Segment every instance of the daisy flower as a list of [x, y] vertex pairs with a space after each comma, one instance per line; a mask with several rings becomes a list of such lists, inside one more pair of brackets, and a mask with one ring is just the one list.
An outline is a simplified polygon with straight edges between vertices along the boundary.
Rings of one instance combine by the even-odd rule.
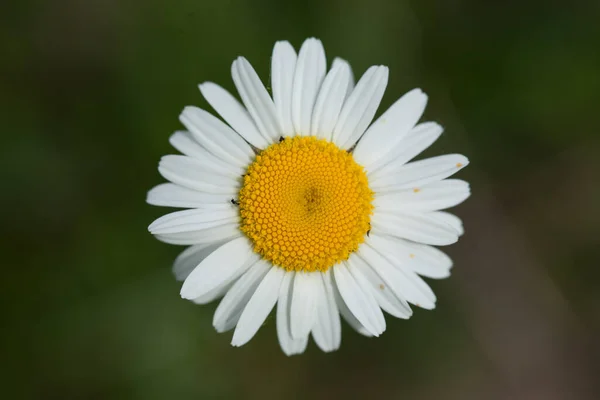
[[408, 319], [412, 314], [411, 305], [433, 310], [437, 297], [421, 277], [446, 278], [453, 261], [436, 247], [455, 243], [463, 231], [460, 219], [442, 210], [459, 204], [470, 195], [468, 182], [447, 178], [468, 164], [466, 156], [452, 154], [411, 162], [441, 135], [443, 128], [435, 122], [419, 122], [428, 98], [419, 88], [408, 92], [372, 123], [388, 81], [388, 67], [372, 65], [355, 84], [349, 63], [336, 58], [328, 71], [322, 42], [310, 37], [297, 52], [286, 40], [274, 44], [271, 69], [272, 97], [249, 62], [241, 56], [232, 63], [231, 74], [242, 103], [226, 90], [211, 81], [199, 85], [200, 91], [222, 120], [203, 109], [187, 106], [179, 117], [186, 130], [173, 133], [169, 141], [182, 155], [164, 155], [157, 169], [168, 182], [149, 190], [147, 200], [149, 204], [186, 209], [165, 215], [149, 225], [149, 231], [164, 243], [189, 246], [176, 258], [173, 269], [177, 279], [183, 281], [180, 296], [201, 305], [221, 298], [212, 322], [218, 333], [234, 329], [232, 346], [242, 346], [255, 335], [275, 306], [277, 336], [286, 355], [303, 353], [311, 334], [318, 347], [327, 352], [338, 349], [341, 342], [341, 317], [362, 335], [379, 336], [387, 329], [383, 311], [397, 318]]

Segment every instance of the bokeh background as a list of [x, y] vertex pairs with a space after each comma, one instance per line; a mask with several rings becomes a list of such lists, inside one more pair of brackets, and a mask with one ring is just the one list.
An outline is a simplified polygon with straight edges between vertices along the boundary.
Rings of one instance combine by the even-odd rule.
[[[429, 399], [599, 399], [600, 262], [600, 4], [596, 1], [483, 1], [235, 0], [28, 0], [3, 4], [0, 19], [1, 212], [0, 345], [0, 397], [7, 399], [388, 398]], [[387, 64], [392, 72], [382, 108], [413, 87], [422, 87], [431, 97], [425, 117], [445, 125], [445, 134], [427, 155], [456, 152], [468, 155], [472, 164], [459, 175], [472, 183], [473, 196], [455, 210], [464, 220], [467, 233], [458, 244], [446, 249], [456, 262], [451, 279], [429, 282], [438, 295], [438, 307], [433, 312], [418, 310], [410, 321], [388, 320], [387, 332], [379, 339], [363, 338], [344, 325], [342, 350], [324, 355], [311, 343], [305, 355], [289, 358], [280, 353], [272, 318], [249, 345], [236, 349], [229, 345], [231, 334], [217, 334], [210, 325], [216, 304], [200, 307], [179, 299], [179, 284], [171, 277], [170, 264], [181, 248], [157, 242], [146, 230], [147, 224], [167, 210], [145, 205], [145, 191], [162, 180], [156, 169], [160, 155], [174, 152], [166, 139], [180, 126], [177, 116], [186, 104], [208, 107], [195, 85], [210, 79], [233, 91], [229, 71], [232, 60], [243, 53], [266, 81], [273, 42], [288, 38], [297, 48], [308, 35], [322, 39], [330, 59], [337, 55], [349, 60], [358, 76], [371, 64]]]

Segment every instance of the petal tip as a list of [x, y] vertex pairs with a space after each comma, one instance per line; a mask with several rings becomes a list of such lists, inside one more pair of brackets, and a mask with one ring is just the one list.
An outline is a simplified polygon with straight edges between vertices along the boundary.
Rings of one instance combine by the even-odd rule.
[[194, 106], [188, 105], [184, 107], [179, 116], [180, 121], [184, 123], [183, 119], [187, 118], [191, 115], [188, 115], [197, 112], [198, 108]]
[[208, 81], [206, 81], [199, 84], [198, 83], [198, 87], [202, 94], [204, 95], [204, 91], [209, 90], [214, 87], [217, 86], [214, 82]]
[[181, 292], [180, 290], [180, 295], [182, 299], [191, 300], [193, 300], [195, 297], [186, 289], [182, 287]]
[[289, 48], [293, 49], [293, 47], [289, 41], [287, 40], [280, 40], [275, 43], [274, 48]]
[[151, 223], [147, 228], [150, 233], [155, 234], [157, 233], [157, 226], [159, 225], [162, 218], [162, 216]]
[[240, 338], [239, 334], [238, 332], [237, 336], [235, 331], [231, 342], [231, 346], [236, 347], [240, 347], [247, 343], [249, 339], [247, 340], [243, 338]]
[[240, 68], [240, 64], [247, 60], [242, 56], [238, 56], [232, 63], [231, 67], [232, 73], [238, 71], [236, 70]]

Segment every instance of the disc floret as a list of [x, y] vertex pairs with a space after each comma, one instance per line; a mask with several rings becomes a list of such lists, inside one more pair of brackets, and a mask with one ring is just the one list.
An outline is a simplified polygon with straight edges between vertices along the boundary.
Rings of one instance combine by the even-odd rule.
[[289, 270], [302, 271], [324, 271], [339, 262], [347, 259], [361, 244], [370, 228], [373, 193], [369, 188], [366, 174], [363, 168], [354, 161], [351, 154], [328, 141], [314, 137], [296, 137], [285, 139], [270, 146], [260, 153], [248, 168], [239, 195], [239, 203], [241, 218], [241, 229], [253, 242], [255, 251], [275, 265]]

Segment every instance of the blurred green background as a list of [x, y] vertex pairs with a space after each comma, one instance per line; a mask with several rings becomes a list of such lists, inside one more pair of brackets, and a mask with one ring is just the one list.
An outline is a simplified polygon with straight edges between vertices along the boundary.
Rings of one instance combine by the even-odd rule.
[[[335, 398], [481, 399], [599, 399], [600, 265], [600, 4], [596, 1], [371, 1], [179, 0], [29, 0], [3, 4], [0, 21], [1, 206], [2, 255], [0, 352], [1, 356], [0, 397], [8, 399]], [[210, 79], [233, 91], [229, 70], [234, 57], [244, 54], [266, 81], [273, 42], [288, 38], [297, 48], [308, 35], [322, 38], [330, 60], [337, 55], [349, 60], [358, 76], [372, 63], [390, 66], [390, 82], [381, 108], [386, 107], [407, 90], [419, 86], [431, 96], [425, 118], [444, 124], [446, 132], [427, 154], [458, 152], [468, 155], [472, 164], [458, 177], [471, 181], [473, 196], [455, 211], [464, 219], [467, 233], [459, 243], [446, 249], [456, 262], [451, 279], [429, 282], [438, 295], [438, 308], [432, 312], [417, 310], [409, 322], [389, 318], [387, 332], [379, 339], [365, 339], [344, 325], [341, 350], [324, 355], [311, 343], [305, 355], [288, 358], [279, 350], [272, 318], [250, 344], [238, 349], [230, 347], [231, 334], [217, 334], [210, 324], [216, 304], [196, 306], [179, 298], [180, 285], [171, 277], [170, 264], [181, 249], [158, 242], [145, 229], [150, 222], [168, 210], [145, 205], [146, 190], [163, 181], [156, 169], [161, 154], [174, 153], [166, 139], [180, 127], [177, 116], [186, 104], [208, 107], [195, 85]]]

